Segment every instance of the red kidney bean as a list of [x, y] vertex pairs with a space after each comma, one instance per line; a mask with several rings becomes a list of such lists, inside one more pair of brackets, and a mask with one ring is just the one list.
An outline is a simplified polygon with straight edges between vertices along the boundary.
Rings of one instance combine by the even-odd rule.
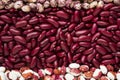
[[86, 62], [86, 56], [83, 55], [81, 58], [81, 62], [84, 63]]
[[73, 44], [71, 47], [71, 51], [72, 53], [77, 49], [79, 48], [79, 44], [77, 43]]
[[9, 51], [7, 43], [4, 43], [4, 56], [8, 56], [10, 54]]
[[90, 41], [91, 39], [91, 37], [90, 36], [82, 35], [81, 35], [78, 40], [79, 41]]
[[70, 46], [72, 44], [73, 40], [71, 34], [68, 33], [67, 36], [67, 40], [66, 38], [67, 42], [67, 45]]
[[120, 7], [119, 6], [115, 6], [110, 9], [112, 11], [120, 12]]
[[107, 65], [111, 64], [115, 64], [115, 60], [114, 59], [110, 59], [108, 60], [104, 60], [100, 63]]
[[59, 27], [59, 26], [58, 22], [53, 19], [47, 19], [48, 22], [53, 25], [57, 28]]
[[45, 24], [41, 24], [40, 27], [42, 29], [52, 29], [53, 28], [51, 24], [43, 23]]
[[14, 41], [13, 43], [12, 41], [8, 43], [8, 45], [9, 49], [13, 49], [14, 45]]
[[98, 61], [94, 58], [92, 61], [92, 62], [95, 67], [99, 67], [100, 64], [99, 61]]
[[32, 32], [28, 34], [27, 35], [26, 39], [29, 40], [29, 39], [38, 37], [39, 33], [37, 32]]
[[120, 47], [120, 42], [117, 42], [117, 47]]
[[117, 22], [118, 27], [120, 27], [120, 17], [119, 19], [118, 17]]
[[77, 31], [83, 28], [85, 24], [86, 23], [82, 22], [76, 26], [75, 29]]
[[40, 48], [41, 47], [36, 47], [36, 48], [32, 50], [31, 55], [32, 56], [34, 56], [39, 52]]
[[96, 16], [101, 12], [102, 8], [96, 8], [93, 13], [94, 16]]
[[23, 37], [19, 36], [14, 36], [14, 40], [22, 44], [26, 44], [26, 41]]
[[78, 53], [82, 52], [87, 48], [83, 47], [78, 48], [75, 52]]
[[10, 32], [14, 35], [20, 35], [21, 34], [20, 31], [19, 31], [15, 29], [10, 29]]
[[69, 25], [68, 30], [69, 31], [73, 31], [76, 26], [76, 25], [77, 24], [73, 23]]
[[5, 15], [1, 15], [0, 18], [1, 19], [5, 22], [8, 23], [12, 23], [11, 17], [10, 19], [9, 17]]
[[45, 39], [41, 42], [40, 43], [40, 47], [44, 47], [49, 43], [49, 39], [45, 38], [47, 39]]
[[66, 52], [70, 51], [69, 50], [69, 49], [66, 43], [62, 41], [60, 43], [62, 49]]
[[100, 54], [105, 55], [107, 52], [102, 46], [98, 45], [96, 45], [96, 49]]
[[97, 40], [100, 36], [101, 35], [98, 31], [98, 33], [95, 33], [93, 36], [91, 41], [93, 42]]
[[109, 31], [103, 30], [101, 30], [101, 33], [106, 36], [108, 37], [112, 37], [112, 35]]
[[116, 24], [116, 20], [111, 16], [109, 16], [109, 23], [112, 24]]
[[67, 13], [63, 11], [58, 11], [56, 12], [56, 16], [57, 16], [64, 19], [69, 19], [69, 17]]
[[13, 40], [13, 37], [11, 36], [1, 36], [1, 40], [4, 42], [8, 42]]
[[49, 57], [46, 59], [47, 64], [48, 63], [50, 63], [56, 60], [57, 56], [55, 55], [53, 55]]
[[64, 41], [65, 41], [65, 37], [66, 38], [64, 33], [62, 31], [58, 34], [60, 35], [60, 39]]
[[79, 45], [83, 47], [86, 47], [87, 48], [91, 46], [91, 43], [89, 42], [80, 42]]
[[36, 24], [39, 22], [38, 18], [34, 18], [34, 19], [29, 20], [29, 24], [33, 24], [31, 25]]
[[105, 59], [112, 59], [113, 57], [113, 55], [109, 54], [107, 55], [105, 55], [100, 58], [107, 60]]
[[96, 22], [98, 26], [103, 27], [105, 27], [109, 25], [109, 23], [102, 21], [98, 21]]
[[29, 14], [24, 16], [20, 19], [23, 20], [30, 20], [30, 15]]
[[112, 51], [115, 52], [117, 51], [117, 48], [115, 47], [117, 47], [115, 43], [111, 42], [109, 42], [109, 46]]
[[82, 54], [77, 53], [79, 54], [75, 54], [73, 57], [73, 61], [75, 61], [79, 59], [81, 55]]
[[108, 42], [106, 40], [102, 39], [98, 39], [97, 42], [99, 44], [104, 46], [108, 46]]
[[28, 55], [30, 52], [28, 49], [24, 49], [20, 51], [19, 54], [21, 57]]
[[12, 54], [16, 54], [21, 50], [22, 50], [23, 47], [21, 45], [17, 45], [15, 46], [14, 46], [12, 50]]
[[110, 25], [112, 26], [108, 26], [107, 29], [108, 30], [117, 30], [118, 28], [118, 26], [116, 25]]
[[27, 25], [27, 21], [23, 21], [25, 20], [21, 21], [18, 21], [16, 24], [16, 28], [22, 28], [26, 26]]
[[72, 56], [70, 52], [67, 53], [68, 61], [70, 64], [72, 61]]
[[115, 19], [117, 19], [117, 13], [113, 11], [110, 11], [110, 15]]
[[92, 48], [90, 48], [88, 49], [83, 52], [83, 55], [88, 55], [92, 53], [94, 49]]
[[103, 10], [108, 10], [112, 8], [114, 5], [113, 3], [110, 3], [106, 4], [103, 8], [105, 9]]
[[87, 30], [80, 30], [75, 32], [76, 36], [85, 35], [89, 33], [89, 31]]
[[87, 61], [90, 62], [92, 61], [96, 54], [96, 50], [93, 50], [93, 52], [87, 56]]
[[13, 64], [7, 59], [5, 59], [5, 63], [9, 68], [13, 68]]
[[36, 66], [37, 62], [37, 58], [34, 56], [31, 61], [30, 66], [32, 68], [34, 68]]
[[46, 31], [42, 31], [42, 32], [39, 36], [37, 41], [39, 41], [39, 42], [45, 38]]
[[65, 52], [58, 52], [57, 55], [58, 57], [62, 57], [66, 56]]
[[94, 34], [96, 33], [97, 29], [97, 24], [95, 22], [92, 26], [91, 33]]
[[14, 65], [15, 66], [13, 67], [18, 69], [25, 66], [25, 63], [23, 62], [19, 63], [18, 63]]
[[100, 14], [100, 16], [104, 17], [108, 17], [110, 14], [110, 12], [108, 11], [102, 11]]
[[93, 15], [89, 15], [84, 17], [81, 19], [85, 22], [91, 21], [93, 19]]
[[80, 20], [79, 16], [80, 18], [80, 11], [76, 11], [75, 10], [74, 15], [73, 19], [74, 17], [74, 22], [78, 23]]
[[46, 56], [50, 56], [54, 54], [53, 53], [47, 50], [45, 50], [44, 53]]
[[31, 57], [27, 55], [24, 57], [26, 62], [29, 63], [31, 62]]

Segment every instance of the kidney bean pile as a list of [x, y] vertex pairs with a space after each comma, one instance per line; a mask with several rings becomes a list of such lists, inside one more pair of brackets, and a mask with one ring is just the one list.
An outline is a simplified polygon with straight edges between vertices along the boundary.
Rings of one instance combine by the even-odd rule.
[[120, 64], [118, 64], [120, 61], [120, 6], [116, 6], [115, 4], [109, 3], [110, 4], [106, 4], [103, 8], [97, 8], [86, 10], [85, 9], [77, 10], [65, 8], [49, 8], [45, 9], [43, 13], [39, 13], [32, 11], [28, 13], [13, 9], [5, 10], [0, 10], [0, 65], [10, 69], [14, 68], [15, 70], [24, 66], [28, 66], [34, 70], [41, 68], [45, 68], [48, 67], [52, 68], [56, 68], [59, 66], [68, 66], [69, 63], [75, 62], [81, 64], [85, 64], [91, 67], [93, 66], [97, 67], [101, 64], [107, 65], [110, 64], [114, 66], [117, 70], [120, 66]]

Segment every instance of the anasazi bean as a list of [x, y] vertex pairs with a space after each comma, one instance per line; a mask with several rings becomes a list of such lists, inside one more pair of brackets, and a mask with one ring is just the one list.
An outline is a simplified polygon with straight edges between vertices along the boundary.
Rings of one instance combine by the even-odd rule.
[[[115, 64], [120, 62], [120, 22], [119, 7], [111, 3], [107, 4], [104, 4], [106, 5], [102, 8], [96, 8], [87, 10], [81, 9], [80, 11], [64, 8], [65, 9], [59, 8], [51, 8], [46, 12], [48, 13], [36, 13], [31, 11], [30, 14], [23, 13], [20, 11], [8, 10], [2, 14], [1, 12], [0, 19], [0, 53], [2, 53], [0, 56], [3, 55], [3, 61], [0, 61], [1, 62], [5, 61], [5, 65], [10, 68], [16, 68], [22, 66], [29, 66], [29, 67], [34, 69], [38, 69], [42, 67], [50, 67], [55, 68], [62, 65], [67, 66], [69, 63], [76, 62], [83, 64], [87, 64], [91, 63], [91, 67], [97, 67], [101, 64], [112, 64], [115, 68]], [[15, 59], [19, 59], [15, 61]], [[66, 11], [64, 10], [67, 9]]]

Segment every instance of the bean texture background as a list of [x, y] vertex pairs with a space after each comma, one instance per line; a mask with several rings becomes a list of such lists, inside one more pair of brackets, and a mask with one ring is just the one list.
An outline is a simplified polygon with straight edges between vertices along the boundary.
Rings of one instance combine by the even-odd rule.
[[[120, 61], [120, 29], [120, 6], [116, 6], [112, 4], [113, 5], [109, 10], [107, 6], [103, 8], [98, 8], [86, 10], [82, 9], [78, 11], [66, 8], [65, 9], [57, 8], [53, 8], [50, 12], [46, 10], [42, 13], [33, 12], [25, 13], [21, 11], [18, 11], [14, 9], [6, 10], [0, 10], [0, 56], [2, 60], [0, 60], [0, 65], [2, 65], [8, 68], [19, 68], [24, 66], [28, 66], [34, 70], [35, 69], [48, 67], [55, 68], [59, 66], [68, 66], [68, 64], [72, 62], [76, 62], [80, 64], [86, 64], [91, 67], [93, 66], [97, 67], [101, 64], [105, 64], [106, 65], [111, 64], [116, 66], [114, 66], [117, 70], [120, 66], [120, 64], [118, 64]], [[114, 65], [117, 64], [119, 65]]]

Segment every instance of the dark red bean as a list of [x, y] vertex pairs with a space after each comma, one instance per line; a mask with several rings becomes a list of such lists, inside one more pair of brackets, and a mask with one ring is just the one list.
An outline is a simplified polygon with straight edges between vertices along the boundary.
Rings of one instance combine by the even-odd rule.
[[78, 23], [80, 20], [79, 16], [80, 18], [80, 11], [76, 11], [75, 10], [74, 15], [73, 19], [74, 17], [74, 22]]
[[108, 17], [110, 14], [110, 12], [108, 11], [102, 11], [100, 14], [100, 16], [104, 17]]
[[5, 63], [9, 68], [13, 68], [13, 64], [7, 59], [5, 59]]
[[110, 59], [108, 60], [103, 60], [102, 63], [103, 64], [107, 65], [111, 64], [115, 64], [115, 60], [114, 59]]
[[26, 40], [22, 37], [20, 36], [16, 36], [15, 35], [14, 40], [22, 44], [26, 44]]
[[20, 35], [21, 34], [20, 31], [19, 31], [15, 29], [10, 29], [10, 32], [14, 35]]
[[113, 3], [109, 3], [104, 6], [104, 10], [108, 10], [112, 8], [114, 5]]
[[89, 15], [84, 17], [81, 19], [85, 22], [91, 21], [93, 19], [93, 15]]
[[91, 37], [90, 36], [82, 35], [81, 35], [78, 40], [79, 41], [90, 41], [91, 39]]
[[96, 41], [100, 36], [101, 35], [98, 31], [98, 33], [94, 34], [92, 38], [92, 42]]
[[22, 28], [26, 26], [27, 25], [27, 21], [18, 21], [16, 24], [16, 28]]
[[94, 16], [96, 16], [101, 12], [102, 8], [96, 8], [93, 13]]
[[101, 33], [106, 36], [108, 37], [112, 37], [112, 33], [108, 32], [110, 31], [102, 30]]
[[104, 46], [108, 46], [108, 42], [106, 40], [102, 39], [98, 39], [97, 42], [99, 44]]
[[87, 61], [90, 62], [92, 61], [96, 54], [96, 50], [93, 50], [93, 52], [87, 56]]
[[28, 40], [32, 38], [35, 38], [39, 36], [39, 33], [37, 32], [32, 32], [28, 34], [27, 35], [26, 39]]
[[57, 28], [59, 27], [59, 26], [58, 22], [53, 19], [47, 19], [48, 22], [53, 25]]
[[115, 47], [117, 47], [115, 43], [111, 42], [109, 42], [109, 46], [110, 48], [113, 52], [117, 52], [117, 48]]
[[8, 56], [10, 53], [9, 54], [9, 49], [7, 43], [4, 43], [4, 56]]
[[75, 32], [76, 36], [85, 35], [89, 33], [89, 31], [87, 30], [80, 30]]
[[36, 48], [32, 50], [31, 55], [32, 56], [34, 56], [39, 52], [40, 48], [41, 47], [36, 47]]
[[66, 52], [70, 51], [69, 50], [67, 44], [65, 42], [61, 41], [60, 44], [62, 49]]
[[57, 53], [58, 58], [59, 57], [63, 57], [66, 56], [65, 52], [61, 52]]
[[99, 61], [98, 61], [94, 58], [92, 61], [92, 62], [95, 67], [99, 67], [100, 64]]
[[76, 26], [76, 25], [77, 24], [73, 23], [69, 25], [68, 29], [69, 31], [73, 31]]
[[39, 35], [38, 40], [39, 42], [45, 38], [46, 31], [44, 31]]
[[37, 62], [37, 58], [34, 56], [31, 61], [30, 67], [33, 68], [36, 66]]
[[87, 48], [91, 46], [90, 42], [80, 42], [79, 45], [83, 47], [86, 47]]
[[21, 50], [22, 50], [23, 47], [21, 45], [17, 45], [15, 46], [14, 46], [12, 50], [12, 54], [16, 54]]
[[108, 26], [107, 29], [108, 30], [117, 30], [118, 28], [118, 26], [116, 25], [110, 25], [112, 26]]
[[56, 12], [56, 16], [57, 16], [64, 19], [69, 19], [69, 17], [67, 13], [63, 11], [58, 11]]
[[79, 48], [79, 44], [77, 43], [75, 44], [73, 44], [71, 48], [71, 49], [72, 54], [75, 50]]
[[93, 33], [94, 35], [97, 30], [97, 24], [95, 22], [92, 27], [91, 31], [92, 35]]
[[73, 40], [71, 34], [68, 33], [67, 36], [67, 40], [66, 38], [67, 42], [67, 45], [70, 46], [72, 44]]
[[109, 54], [107, 55], [102, 56], [102, 59], [106, 59], [104, 60], [108, 59], [112, 59], [113, 57], [113, 55]]
[[102, 46], [98, 45], [96, 45], [96, 49], [100, 54], [105, 55], [107, 52]]
[[18, 63], [14, 65], [15, 66], [13, 67], [18, 69], [25, 66], [25, 63], [23, 62], [19, 63]]
[[0, 18], [4, 21], [8, 23], [12, 23], [12, 21], [9, 17], [5, 15], [1, 15]]
[[49, 57], [46, 59], [47, 64], [48, 63], [50, 63], [56, 60], [57, 56], [56, 58], [56, 55], [53, 55]]
[[76, 26], [75, 29], [77, 31], [83, 28], [85, 24], [86, 23], [82, 22]]
[[41, 24], [40, 27], [42, 29], [46, 29], [44, 30], [48, 29], [52, 29], [53, 28], [51, 24], [43, 23], [45, 24]]
[[81, 55], [82, 54], [77, 53], [79, 54], [75, 54], [73, 57], [73, 61], [75, 61], [79, 59]]
[[8, 42], [13, 40], [13, 37], [11, 36], [1, 36], [1, 40], [4, 42]]
[[29, 20], [29, 24], [37, 24], [39, 22], [38, 18], [33, 19]]
[[23, 49], [23, 50], [19, 52], [19, 55], [23, 57], [24, 56], [28, 55], [30, 52], [28, 49]]
[[94, 49], [92, 48], [90, 48], [86, 50], [83, 52], [84, 55], [88, 55], [92, 53]]
[[49, 43], [49, 39], [45, 39], [41, 42], [40, 43], [40, 47], [44, 47], [45, 46]]
[[102, 21], [97, 21], [97, 25], [101, 27], [105, 27], [109, 25], [109, 23]]

